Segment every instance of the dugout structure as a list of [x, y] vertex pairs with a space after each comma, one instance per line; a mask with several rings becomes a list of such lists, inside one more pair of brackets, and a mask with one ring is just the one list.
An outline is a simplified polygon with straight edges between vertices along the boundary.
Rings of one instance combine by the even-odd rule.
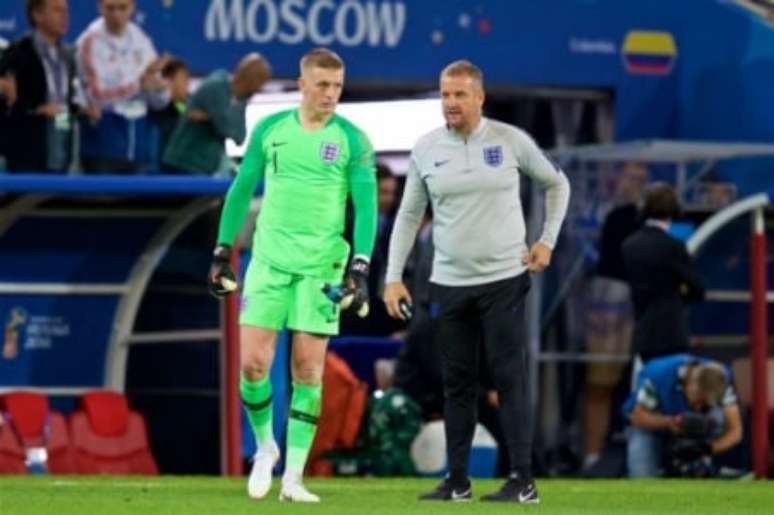
[[[175, 240], [207, 216], [216, 218], [231, 179], [187, 176], [60, 176], [29, 174], [1, 174], [0, 179], [0, 314], [5, 328], [0, 357], [0, 392], [30, 388], [53, 397], [76, 397], [89, 390], [102, 387], [124, 393], [127, 379], [127, 363], [130, 350], [150, 344], [199, 342], [218, 345], [217, 362], [204, 365], [221, 368], [212, 374], [219, 389], [221, 430], [221, 471], [232, 474], [241, 473], [238, 379], [237, 295], [222, 303], [220, 316], [217, 302], [206, 295], [205, 278], [214, 237], [204, 236], [193, 246], [175, 250], [175, 261], [167, 260]], [[163, 285], [175, 295], [175, 300], [146, 310], [159, 312], [154, 323], [158, 330], [146, 330], [137, 327], [138, 315], [147, 301], [151, 278], [163, 268], [166, 277], [189, 279]], [[198, 370], [170, 369], [159, 373], [196, 375]], [[279, 374], [274, 385], [282, 390], [288, 374]], [[285, 358], [278, 348], [279, 370]]]

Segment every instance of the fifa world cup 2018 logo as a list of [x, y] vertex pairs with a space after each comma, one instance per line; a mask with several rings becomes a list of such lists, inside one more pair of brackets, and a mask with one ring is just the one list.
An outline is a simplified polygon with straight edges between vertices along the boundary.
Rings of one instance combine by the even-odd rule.
[[8, 359], [13, 359], [18, 355], [21, 336], [21, 330], [27, 321], [27, 314], [25, 310], [21, 308], [13, 308], [9, 313], [5, 326], [5, 333], [2, 354], [3, 358]]

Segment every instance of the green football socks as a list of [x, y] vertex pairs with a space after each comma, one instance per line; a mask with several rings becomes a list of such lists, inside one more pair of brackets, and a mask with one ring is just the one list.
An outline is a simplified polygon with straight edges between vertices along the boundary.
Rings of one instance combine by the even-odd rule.
[[274, 441], [272, 422], [273, 418], [272, 393], [272, 386], [268, 373], [264, 378], [256, 382], [249, 381], [243, 376], [240, 377], [240, 390], [242, 402], [245, 408], [248, 418], [259, 448], [263, 445]]
[[322, 385], [309, 386], [294, 382], [290, 408], [287, 435], [286, 469], [301, 475], [303, 471], [311, 447], [313, 442], [321, 409]]

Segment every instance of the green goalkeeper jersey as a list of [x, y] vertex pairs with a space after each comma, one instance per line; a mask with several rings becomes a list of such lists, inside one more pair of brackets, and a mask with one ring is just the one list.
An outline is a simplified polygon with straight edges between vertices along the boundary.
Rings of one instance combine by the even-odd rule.
[[285, 271], [307, 275], [343, 267], [348, 257], [349, 247], [343, 237], [347, 199], [351, 195], [355, 213], [354, 254], [370, 257], [375, 240], [377, 212], [375, 166], [373, 149], [366, 135], [348, 120], [335, 114], [324, 127], [314, 131], [308, 131], [301, 126], [297, 108], [266, 117], [254, 129], [238, 173], [227, 194], [220, 221], [218, 243], [232, 245], [248, 211], [250, 202], [260, 180], [264, 178], [264, 193], [254, 235], [253, 254], [269, 264]]

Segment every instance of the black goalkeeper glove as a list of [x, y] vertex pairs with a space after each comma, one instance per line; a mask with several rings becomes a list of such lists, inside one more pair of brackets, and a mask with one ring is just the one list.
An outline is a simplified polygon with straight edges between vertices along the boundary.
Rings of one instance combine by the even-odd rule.
[[208, 285], [210, 293], [217, 298], [222, 298], [236, 290], [238, 285], [236, 279], [231, 263], [231, 248], [227, 245], [218, 245], [213, 252], [212, 262], [208, 276]]
[[368, 282], [369, 264], [367, 260], [355, 257], [352, 261], [347, 275], [344, 282], [341, 286], [335, 287], [328, 284], [323, 285], [322, 291], [331, 301], [340, 303], [342, 310], [353, 309], [359, 317], [363, 318], [367, 316], [369, 311], [369, 301]]

